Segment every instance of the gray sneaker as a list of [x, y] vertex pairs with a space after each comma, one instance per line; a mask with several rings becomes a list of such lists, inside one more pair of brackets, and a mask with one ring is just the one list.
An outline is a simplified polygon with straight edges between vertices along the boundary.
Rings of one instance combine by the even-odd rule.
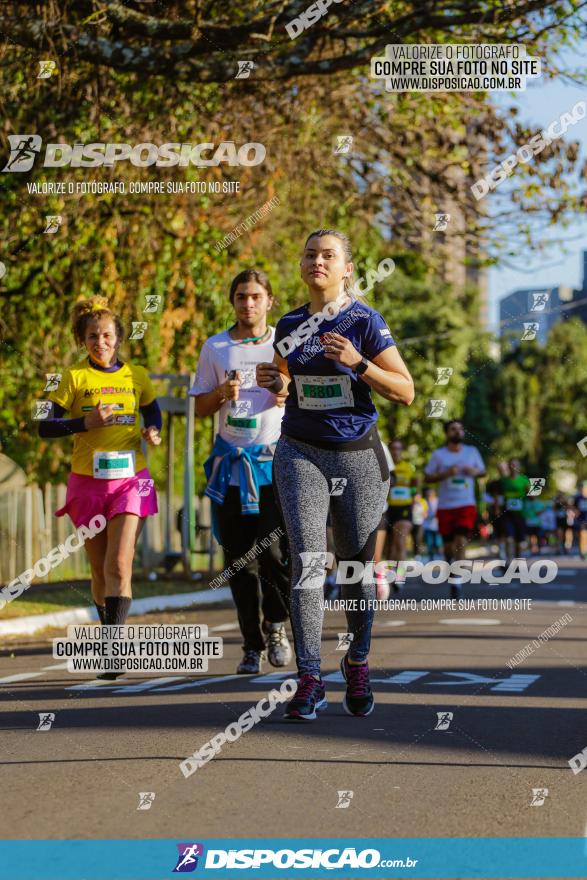
[[287, 665], [291, 662], [292, 656], [291, 648], [286, 633], [284, 623], [272, 623], [264, 622], [263, 628], [267, 635], [266, 644], [270, 664], [276, 667], [282, 667]]
[[260, 674], [262, 661], [266, 659], [266, 655], [264, 651], [260, 652], [253, 650], [245, 650], [243, 658], [236, 670], [237, 674]]

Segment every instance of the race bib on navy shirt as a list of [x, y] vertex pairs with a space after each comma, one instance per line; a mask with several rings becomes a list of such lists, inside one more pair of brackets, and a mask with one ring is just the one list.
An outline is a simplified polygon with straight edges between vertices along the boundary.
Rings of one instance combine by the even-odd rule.
[[309, 306], [306, 305], [283, 316], [276, 326], [274, 347], [278, 354], [285, 357], [292, 380], [289, 389], [282, 426], [282, 432], [309, 442], [313, 439], [329, 442], [345, 442], [362, 438], [377, 421], [378, 413], [372, 401], [370, 386], [347, 367], [325, 357], [324, 348], [324, 335], [329, 332], [335, 332], [349, 339], [359, 354], [371, 360], [395, 344], [389, 328], [380, 314], [361, 302], [353, 301], [336, 316], [315, 326], [315, 332], [308, 332]]

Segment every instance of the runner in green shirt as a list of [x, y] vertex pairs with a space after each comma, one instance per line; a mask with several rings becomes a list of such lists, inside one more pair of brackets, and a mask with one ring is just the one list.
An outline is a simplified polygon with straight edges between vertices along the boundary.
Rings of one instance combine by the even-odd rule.
[[510, 476], [501, 477], [501, 493], [504, 498], [504, 508], [503, 520], [506, 539], [506, 554], [508, 563], [514, 558], [520, 557], [522, 543], [526, 537], [526, 525], [524, 515], [526, 504], [526, 499], [530, 484], [529, 478], [521, 472], [521, 462], [517, 459], [510, 459], [509, 464]]

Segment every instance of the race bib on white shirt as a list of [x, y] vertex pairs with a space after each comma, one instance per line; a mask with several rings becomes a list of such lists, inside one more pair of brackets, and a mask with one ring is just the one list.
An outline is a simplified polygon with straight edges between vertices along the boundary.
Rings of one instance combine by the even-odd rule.
[[135, 475], [135, 450], [127, 450], [125, 451], [109, 451], [95, 452], [93, 456], [93, 477], [99, 479], [122, 479], [131, 477]]
[[227, 437], [232, 437], [244, 444], [251, 444], [258, 434], [259, 428], [257, 416], [252, 414], [252, 401], [248, 400], [238, 400], [233, 402], [225, 409], [224, 418], [224, 432]]
[[295, 381], [299, 407], [304, 409], [327, 410], [355, 406], [351, 388], [351, 379], [348, 375], [328, 376], [305, 376], [295, 375]]
[[454, 476], [448, 479], [449, 484], [452, 489], [463, 490], [467, 488], [468, 482], [466, 478], [462, 476]]

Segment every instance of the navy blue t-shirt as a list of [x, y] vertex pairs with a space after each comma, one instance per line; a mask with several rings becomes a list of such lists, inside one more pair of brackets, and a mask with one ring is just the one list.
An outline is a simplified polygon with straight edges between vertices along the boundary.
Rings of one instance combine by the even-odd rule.
[[282, 433], [311, 443], [312, 439], [334, 443], [358, 440], [368, 433], [377, 420], [378, 413], [371, 399], [371, 387], [349, 368], [325, 357], [321, 337], [332, 330], [349, 339], [360, 354], [370, 360], [395, 344], [385, 320], [379, 313], [361, 302], [354, 301], [334, 317], [323, 321], [310, 334], [304, 324], [311, 317], [308, 304], [284, 315], [277, 324], [274, 342], [275, 351], [287, 360], [291, 381], [282, 424]]

